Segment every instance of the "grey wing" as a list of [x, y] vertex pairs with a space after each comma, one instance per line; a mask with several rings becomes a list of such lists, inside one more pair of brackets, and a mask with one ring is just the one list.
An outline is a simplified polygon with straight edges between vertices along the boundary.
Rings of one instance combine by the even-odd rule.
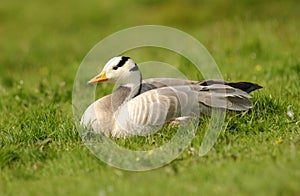
[[116, 122], [116, 126], [129, 133], [134, 134], [144, 135], [154, 131], [156, 131], [173, 118], [175, 117], [192, 115], [192, 113], [198, 114], [197, 108], [199, 108], [196, 97], [197, 92], [194, 91], [190, 88], [184, 87], [184, 89], [180, 89], [169, 87], [160, 88], [148, 91], [136, 97], [120, 108], [120, 110], [115, 114]]
[[202, 113], [209, 113], [212, 108], [220, 108], [239, 111], [247, 110], [252, 107], [252, 102], [248, 99], [252, 98], [248, 93], [230, 86], [221, 84], [214, 84], [209, 86], [193, 85], [176, 86], [164, 87], [150, 90], [134, 98], [120, 108], [115, 114], [116, 123], [117, 129], [121, 129], [130, 134], [138, 134], [144, 135], [149, 133], [154, 130], [156, 131], [173, 118], [183, 116], [198, 116]]
[[147, 79], [143, 80], [143, 86], [148, 90], [164, 87], [171, 86], [195, 85], [208, 86], [216, 84], [221, 84], [232, 87], [236, 89], [239, 89], [248, 93], [249, 93], [258, 89], [262, 88], [263, 87], [259, 85], [254, 83], [248, 82], [229, 82], [221, 80], [212, 80], [196, 81], [183, 79], [171, 78], [149, 78], [151, 79]]
[[164, 87], [148, 91], [138, 96], [129, 102], [134, 119], [138, 120], [139, 123], [143, 124], [160, 122], [157, 120], [167, 121], [175, 117], [191, 115], [195, 114], [206, 113], [208, 108], [220, 108], [239, 111], [246, 110], [252, 107], [252, 103], [249, 99], [252, 97], [247, 93], [239, 89], [223, 84], [215, 84], [208, 86], [204, 86], [197, 84], [192, 85], [174, 86]]
[[[232, 110], [240, 111], [249, 109], [253, 106], [250, 100], [251, 96], [246, 92], [241, 89], [233, 87], [229, 85], [223, 84], [221, 80], [219, 83], [212, 84], [207, 86], [203, 86], [202, 84], [195, 81], [183, 80], [179, 79], [171, 80], [173, 79], [158, 78], [158, 81], [164, 81], [164, 84], [173, 84], [174, 86], [170, 85], [169, 87], [161, 87], [157, 89], [148, 91], [152, 93], [154, 91], [161, 95], [167, 96], [171, 96], [175, 97], [180, 101], [181, 105], [181, 109], [190, 109], [190, 104], [193, 108], [197, 106], [193, 104], [199, 103], [198, 107], [205, 106], [213, 108], [222, 108]], [[184, 85], [180, 85], [181, 82]], [[197, 102], [194, 101], [197, 100]], [[200, 110], [201, 113], [201, 107]]]

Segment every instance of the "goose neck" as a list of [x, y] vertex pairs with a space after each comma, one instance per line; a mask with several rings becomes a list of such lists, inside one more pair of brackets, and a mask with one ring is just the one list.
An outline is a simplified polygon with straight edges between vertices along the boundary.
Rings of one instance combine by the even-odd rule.
[[137, 83], [130, 83], [123, 86], [126, 87], [129, 89], [129, 93], [126, 99], [126, 101], [128, 101], [133, 98], [140, 94], [142, 85], [142, 81], [141, 80]]

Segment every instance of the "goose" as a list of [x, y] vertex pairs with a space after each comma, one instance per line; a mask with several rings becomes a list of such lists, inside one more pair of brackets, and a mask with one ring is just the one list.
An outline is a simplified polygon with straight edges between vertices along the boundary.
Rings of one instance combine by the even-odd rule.
[[175, 119], [185, 119], [191, 117], [198, 117], [204, 114], [209, 114], [212, 108], [219, 108], [237, 111], [242, 111], [247, 110], [253, 107], [249, 93], [255, 90], [262, 88], [260, 85], [249, 82], [238, 82], [234, 83], [218, 80], [195, 81], [175, 78], [153, 78], [142, 80], [142, 75], [137, 65], [130, 57], [122, 56], [118, 56], [109, 60], [105, 65], [101, 73], [89, 80], [87, 84], [91, 85], [106, 81], [115, 83], [119, 87], [111, 93], [101, 98], [89, 105], [82, 116], [80, 123], [85, 129], [91, 129], [95, 132], [118, 138], [123, 137], [130, 137], [136, 135], [148, 135], [153, 133], [165, 125]]

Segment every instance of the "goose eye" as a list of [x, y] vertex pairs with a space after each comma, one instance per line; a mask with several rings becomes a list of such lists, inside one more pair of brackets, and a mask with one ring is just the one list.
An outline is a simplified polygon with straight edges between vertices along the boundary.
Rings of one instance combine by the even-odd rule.
[[118, 69], [118, 66], [115, 66], [111, 69], [116, 70]]

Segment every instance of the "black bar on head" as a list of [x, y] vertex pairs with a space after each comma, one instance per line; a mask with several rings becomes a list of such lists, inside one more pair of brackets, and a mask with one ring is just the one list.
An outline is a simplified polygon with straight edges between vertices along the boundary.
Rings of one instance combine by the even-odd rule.
[[121, 67], [126, 63], [129, 58], [130, 60], [130, 57], [123, 56], [122, 55], [121, 60], [117, 65], [117, 67]]

